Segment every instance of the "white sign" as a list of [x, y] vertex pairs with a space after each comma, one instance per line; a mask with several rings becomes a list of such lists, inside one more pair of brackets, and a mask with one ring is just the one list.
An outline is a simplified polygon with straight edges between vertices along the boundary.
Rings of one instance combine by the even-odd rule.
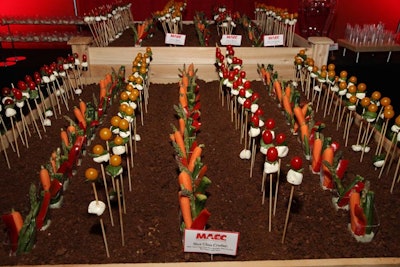
[[281, 34], [277, 34], [279, 35], [264, 35], [264, 46], [279, 46], [284, 44], [283, 39], [283, 35]]
[[220, 254], [231, 255], [235, 256], [237, 253], [238, 242], [239, 238], [239, 232], [214, 231], [210, 231], [196, 230], [186, 229], [184, 239], [184, 252], [206, 253], [211, 254]]
[[184, 45], [185, 43], [186, 35], [182, 34], [177, 34], [167, 33], [165, 38], [165, 42], [166, 44], [179, 45]]
[[221, 39], [221, 41], [220, 39], [221, 45], [226, 45], [241, 46], [242, 35], [228, 35], [224, 34]]
[[329, 47], [329, 51], [335, 51], [339, 49], [338, 44], [339, 43], [332, 43], [334, 44], [330, 44]]

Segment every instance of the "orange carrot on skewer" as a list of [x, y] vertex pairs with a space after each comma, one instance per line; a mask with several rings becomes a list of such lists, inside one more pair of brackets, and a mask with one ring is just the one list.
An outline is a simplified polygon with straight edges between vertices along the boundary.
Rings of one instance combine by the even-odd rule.
[[175, 142], [177, 145], [180, 151], [180, 155], [178, 155], [182, 158], [182, 162], [186, 167], [187, 165], [187, 157], [186, 148], [183, 137], [179, 131], [180, 130], [176, 130], [174, 133], [174, 136]]
[[49, 172], [44, 166], [41, 166], [41, 169], [39, 174], [42, 187], [44, 191], [49, 191], [51, 184], [51, 180]]
[[87, 125], [87, 123], [84, 117], [84, 115], [83, 115], [78, 107], [74, 106], [73, 111], [75, 116], [79, 123], [82, 128], [83, 126], [83, 129], [86, 129]]
[[195, 72], [194, 69], [194, 65], [192, 62], [188, 67], [188, 68], [187, 72], [189, 77], [193, 77]]
[[202, 150], [201, 146], [196, 146], [196, 147], [193, 151], [190, 157], [188, 165], [188, 168], [190, 172], [194, 172], [193, 171], [195, 167], [196, 159], [199, 157], [201, 157]]
[[186, 109], [188, 106], [187, 94], [183, 93], [180, 93], [179, 96], [179, 101], [182, 107]]
[[82, 114], [85, 115], [86, 113], [87, 106], [85, 102], [81, 99], [79, 101], [79, 108]]
[[70, 144], [67, 131], [62, 128], [61, 127], [60, 136], [62, 142], [65, 146], [66, 147], [68, 148], [70, 145]]
[[178, 191], [178, 195], [181, 212], [184, 224], [186, 229], [190, 229], [192, 225], [193, 221], [192, 215], [191, 212], [191, 206], [189, 197], [182, 195], [182, 193]]
[[179, 118], [178, 120], [179, 126], [179, 132], [180, 132], [183, 137], [185, 132], [186, 126], [186, 124], [184, 119], [183, 118]]
[[301, 107], [297, 105], [295, 105], [294, 109], [293, 107], [293, 112], [297, 120], [297, 123], [300, 125], [302, 125], [306, 123], [305, 118], [305, 116]]
[[189, 78], [187, 74], [185, 73], [183, 73], [182, 76], [181, 80], [182, 84], [183, 87], [187, 88], [189, 85]]
[[275, 81], [274, 79], [273, 86], [274, 90], [277, 98], [280, 104], [282, 101], [282, 87], [280, 82], [277, 78]]
[[[322, 167], [322, 178], [321, 184], [323, 188], [329, 190], [333, 189], [333, 179], [332, 174], [327, 166], [326, 167], [325, 164]], [[329, 145], [323, 150], [322, 155], [322, 161], [327, 163], [332, 166], [333, 165], [334, 157], [334, 151], [331, 145]], [[315, 142], [314, 145], [315, 147]]]
[[56, 164], [57, 155], [55, 151], [54, 150], [51, 154], [50, 161], [50, 163], [52, 170], [53, 173], [57, 173], [57, 162]]
[[309, 132], [309, 128], [308, 124], [304, 123], [304, 124], [300, 126], [300, 137], [302, 142], [304, 153], [307, 159], [310, 160], [310, 156], [311, 152], [310, 151], [309, 138], [310, 134]]
[[317, 131], [315, 138], [313, 147], [312, 152], [312, 162], [311, 169], [314, 174], [319, 174], [321, 169], [322, 161], [321, 157], [322, 155], [323, 142], [322, 138], [320, 138], [319, 134]]
[[178, 181], [181, 189], [184, 189], [190, 192], [194, 191], [193, 190], [192, 180], [189, 173], [185, 171], [181, 171], [178, 177]]

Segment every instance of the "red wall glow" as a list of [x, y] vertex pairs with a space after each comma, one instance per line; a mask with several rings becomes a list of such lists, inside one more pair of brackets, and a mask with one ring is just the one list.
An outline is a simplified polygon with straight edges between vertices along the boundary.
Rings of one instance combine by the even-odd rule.
[[[377, 23], [381, 21], [385, 24], [386, 29], [395, 31], [400, 18], [400, 5], [399, 0], [336, 0], [338, 4], [337, 12], [335, 20], [332, 25], [329, 37], [335, 40], [344, 37], [345, 28], [347, 23], [353, 24], [370, 24]], [[38, 17], [42, 18], [49, 17], [74, 16], [74, 0], [8, 0], [3, 0], [1, 5], [0, 18], [5, 17]], [[246, 1], [224, 0], [217, 1], [213, 0], [187, 0], [188, 7], [184, 19], [187, 20], [192, 20], [196, 11], [202, 11], [210, 17], [212, 8], [216, 5], [225, 5], [230, 9], [247, 15], [253, 18], [254, 5]], [[135, 20], [143, 20], [151, 16], [152, 12], [162, 9], [169, 0], [138, 1], [128, 0], [132, 2], [132, 13]], [[31, 26], [11, 25], [12, 32], [31, 32], [50, 31], [57, 30], [61, 31], [65, 30], [70, 31], [72, 28], [55, 26], [41, 26], [37, 25]], [[106, 4], [110, 4], [114, 2], [109, 0], [75, 0], [77, 4], [78, 15], [82, 16], [94, 8]], [[287, 8], [289, 12], [296, 12], [298, 8], [298, 3], [306, 0], [259, 0], [259, 2], [278, 7]], [[6, 25], [1, 25], [0, 32], [4, 33], [7, 29]], [[3, 47], [9, 46], [5, 43]]]

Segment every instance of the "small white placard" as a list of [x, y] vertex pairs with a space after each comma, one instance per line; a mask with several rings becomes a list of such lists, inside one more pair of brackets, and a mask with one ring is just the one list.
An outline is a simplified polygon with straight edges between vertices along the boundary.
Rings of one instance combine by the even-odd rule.
[[223, 34], [222, 37], [220, 41], [221, 43], [221, 45], [226, 45], [241, 46], [242, 35], [229, 35]]
[[264, 35], [264, 46], [280, 46], [284, 44], [283, 41], [283, 36], [282, 34], [279, 34], [275, 35]]
[[338, 44], [339, 43], [332, 43], [334, 44], [330, 44], [329, 49], [329, 51], [335, 51], [339, 49]]
[[239, 237], [239, 232], [213, 231], [196, 230], [186, 229], [184, 239], [184, 252], [206, 253], [211, 254], [220, 254], [231, 255], [235, 256], [237, 254], [237, 250]]
[[185, 43], [186, 35], [182, 34], [179, 34], [167, 33], [165, 38], [165, 42], [166, 44], [179, 45], [185, 45]]

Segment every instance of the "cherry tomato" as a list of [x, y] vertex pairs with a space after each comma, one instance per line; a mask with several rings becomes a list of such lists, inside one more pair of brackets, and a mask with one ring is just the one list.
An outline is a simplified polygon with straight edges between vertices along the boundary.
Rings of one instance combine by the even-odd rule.
[[244, 88], [241, 88], [239, 91], [239, 96], [241, 97], [245, 97], [245, 92], [246, 92]]
[[119, 123], [121, 119], [122, 118], [116, 115], [112, 117], [111, 120], [111, 125], [114, 127], [118, 127]]
[[246, 109], [250, 109], [252, 104], [251, 100], [250, 99], [246, 99], [243, 104], [243, 107]]
[[274, 148], [273, 146], [271, 147], [269, 147], [266, 154], [267, 161], [271, 162], [275, 162], [278, 158], [278, 151], [275, 146]]
[[329, 71], [331, 71], [335, 70], [335, 66], [332, 62], [331, 64], [327, 64], [329, 65], [327, 66]]
[[398, 126], [400, 126], [400, 115], [398, 116], [397, 116], [395, 120], [395, 124]]
[[251, 87], [251, 82], [247, 80], [243, 85], [244, 89], [250, 89]]
[[11, 93], [11, 89], [8, 87], [3, 87], [2, 90], [2, 96], [9, 96]]
[[292, 169], [295, 170], [300, 170], [302, 167], [303, 162], [301, 157], [297, 156], [295, 156], [291, 159], [290, 164]]
[[339, 83], [339, 89], [342, 90], [343, 90], [347, 88], [347, 83], [344, 81], [343, 81]]
[[255, 114], [260, 117], [262, 117], [264, 115], [264, 111], [260, 108], [258, 108], [254, 114]]
[[128, 130], [129, 126], [129, 122], [125, 119], [121, 119], [121, 121], [120, 121], [118, 126], [120, 130], [124, 131]]
[[388, 109], [390, 110], [384, 110], [384, 118], [386, 119], [390, 119], [394, 117], [395, 113], [393, 109]]
[[360, 103], [363, 108], [364, 106], [364, 108], [368, 106], [368, 104], [369, 106], [371, 102], [369, 97], [364, 97], [361, 101]]
[[112, 155], [110, 158], [110, 165], [114, 166], [115, 167], [120, 166], [122, 162], [122, 160], [120, 156], [118, 155]]
[[124, 141], [122, 137], [118, 135], [116, 137], [115, 135], [114, 141], [115, 145], [119, 146], [123, 144]]
[[271, 131], [267, 129], [263, 131], [262, 136], [263, 142], [266, 144], [271, 144], [273, 141], [273, 135]]
[[125, 114], [129, 116], [132, 116], [134, 114], [134, 110], [132, 106], [127, 106], [126, 111], [125, 109]]
[[365, 92], [367, 88], [366, 84], [364, 83], [359, 83], [357, 86], [357, 90], [360, 92]]
[[91, 168], [86, 169], [85, 173], [85, 177], [87, 180], [94, 181], [97, 179], [98, 175], [98, 171], [94, 168], [90, 167]]
[[374, 91], [371, 96], [372, 99], [376, 101], [380, 99], [381, 97], [381, 93], [378, 91]]
[[251, 97], [251, 99], [253, 103], [257, 102], [260, 97], [259, 93], [255, 92], [254, 92]]
[[100, 155], [104, 152], [104, 147], [102, 145], [98, 144], [94, 146], [93, 146], [92, 150], [93, 154]]
[[99, 134], [101, 139], [105, 141], [109, 140], [111, 138], [112, 134], [111, 130], [108, 128], [103, 128], [101, 129]]
[[254, 128], [255, 127], [259, 127], [259, 119], [258, 115], [254, 114], [253, 114], [251, 118], [251, 122]]
[[125, 91], [124, 91], [120, 93], [120, 99], [123, 101], [127, 101], [129, 98], [129, 96], [127, 92]]
[[270, 130], [274, 129], [276, 124], [274, 119], [272, 118], [268, 118], [265, 123], [266, 128]]
[[358, 83], [357, 82], [357, 80], [356, 76], [352, 76], [349, 78], [349, 82], [350, 82], [354, 84]]
[[368, 106], [367, 110], [370, 112], [377, 112], [378, 108], [378, 106], [376, 104], [372, 103]]
[[350, 85], [348, 88], [348, 93], [353, 94], [355, 94], [357, 91], [357, 87], [354, 85]]
[[391, 103], [391, 99], [388, 97], [384, 97], [382, 98], [381, 98], [380, 102], [382, 106], [386, 106], [390, 104]]
[[286, 135], [284, 133], [281, 133], [277, 134], [275, 138], [277, 146], [278, 145], [279, 145], [283, 144], [286, 140]]
[[347, 71], [341, 71], [339, 75], [341, 79], [342, 78], [346, 78], [348, 74]]

